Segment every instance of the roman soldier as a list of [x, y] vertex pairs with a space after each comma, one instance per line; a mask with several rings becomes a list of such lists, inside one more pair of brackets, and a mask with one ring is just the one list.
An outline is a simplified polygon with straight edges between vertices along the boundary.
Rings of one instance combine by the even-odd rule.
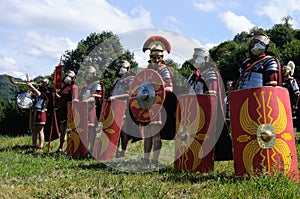
[[75, 83], [75, 80], [76, 76], [75, 72], [71, 70], [67, 70], [64, 74], [63, 80], [63, 84], [62, 88], [56, 91], [56, 97], [59, 103], [58, 104], [58, 118], [59, 124], [60, 138], [60, 142], [59, 146], [57, 150], [57, 153], [62, 153], [63, 151], [63, 147], [66, 137], [67, 120], [68, 110], [67, 105], [68, 103], [74, 101], [72, 100], [77, 100], [78, 102], [78, 87]]
[[278, 172], [288, 176], [299, 183], [297, 156], [295, 144], [295, 139], [289, 95], [287, 89], [282, 87], [281, 68], [279, 61], [268, 49], [270, 40], [268, 36], [264, 34], [256, 34], [250, 42], [249, 47], [250, 58], [244, 61], [240, 70], [241, 74], [237, 82], [237, 86], [238, 90], [231, 91], [229, 95], [230, 115], [230, 121], [232, 129], [232, 139], [234, 155], [234, 164], [235, 172], [237, 177], [266, 174], [273, 175]]
[[[49, 79], [45, 78], [41, 80], [38, 88], [34, 88], [36, 87], [30, 82], [29, 81], [26, 83], [28, 87], [32, 92], [32, 94], [36, 96], [36, 101], [35, 105], [36, 117], [35, 125], [32, 134], [32, 148], [29, 149], [37, 148], [39, 152], [43, 152], [44, 143], [45, 141], [44, 128], [46, 123], [47, 115], [47, 106], [49, 101], [49, 97], [53, 96], [52, 95], [51, 92], [48, 88], [49, 83]], [[37, 139], [39, 136], [39, 144], [37, 147]]]
[[97, 125], [100, 116], [101, 106], [102, 99], [104, 98], [104, 86], [102, 82], [100, 81], [96, 75], [96, 68], [92, 66], [88, 66], [85, 70], [85, 78], [86, 82], [83, 87], [81, 91], [80, 98], [81, 101], [89, 103], [88, 104], [88, 138], [89, 142], [87, 148], [89, 148], [91, 153], [93, 150], [93, 148], [96, 134], [95, 129]]
[[294, 127], [298, 128], [297, 129], [298, 132], [300, 128], [300, 118], [298, 106], [299, 99], [300, 93], [298, 84], [296, 79], [293, 77], [294, 73], [295, 65], [293, 61], [289, 61], [287, 65], [283, 66], [282, 70], [283, 76], [283, 87], [287, 88], [289, 92], [291, 108], [292, 108], [293, 119]]
[[215, 147], [215, 161], [229, 160], [233, 159], [232, 158], [232, 148], [231, 139], [228, 130], [227, 124], [225, 118], [225, 113], [224, 109], [223, 102], [225, 95], [224, 88], [221, 77], [214, 63], [210, 58], [209, 53], [205, 48], [202, 47], [194, 49], [194, 53], [191, 62], [195, 69], [200, 70], [203, 77], [207, 86], [206, 94], [215, 94], [217, 98], [217, 108], [216, 129], [216, 133], [215, 137], [217, 140]]
[[236, 86], [240, 89], [256, 87], [263, 86], [282, 86], [281, 68], [280, 64], [274, 54], [268, 51], [270, 40], [268, 36], [264, 34], [256, 34], [252, 39], [249, 45], [249, 49], [250, 57], [244, 61], [240, 70], [240, 76]]
[[[150, 51], [150, 58], [147, 69], [139, 73], [134, 80], [131, 86], [130, 106], [130, 110], [136, 117], [138, 122], [143, 125], [144, 141], [144, 151], [143, 164], [148, 168], [158, 167], [158, 160], [162, 144], [161, 137], [170, 137], [168, 139], [174, 137], [176, 131], [172, 132], [163, 127], [168, 126], [168, 119], [172, 120], [175, 125], [174, 113], [176, 108], [176, 99], [172, 105], [166, 105], [167, 95], [173, 92], [173, 71], [165, 63], [163, 59], [165, 50], [170, 54], [171, 47], [169, 42], [164, 37], [158, 36], [152, 36], [146, 40], [143, 46], [143, 52]], [[165, 106], [166, 114], [161, 113], [162, 106]], [[153, 148], [153, 154], [152, 161], [150, 161], [150, 153]], [[172, 108], [173, 115], [168, 109]]]
[[[113, 86], [113, 90], [111, 95], [108, 100], [113, 100], [117, 99], [125, 101], [125, 103], [128, 104], [129, 92], [130, 87], [133, 80], [136, 74], [132, 71], [130, 67], [130, 63], [126, 60], [121, 60], [117, 63], [116, 70], [117, 68], [116, 75], [114, 75], [118, 78], [114, 81]], [[119, 143], [121, 143], [121, 151], [117, 150], [116, 153], [116, 157], [124, 157], [127, 148], [128, 142], [131, 138], [133, 142], [134, 141], [141, 138], [139, 127], [133, 122], [130, 116], [128, 106], [126, 105], [125, 112], [121, 129]]]

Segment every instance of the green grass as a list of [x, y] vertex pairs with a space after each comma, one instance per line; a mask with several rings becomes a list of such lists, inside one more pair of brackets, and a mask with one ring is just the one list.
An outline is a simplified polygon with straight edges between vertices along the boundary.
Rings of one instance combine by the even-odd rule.
[[[235, 179], [233, 165], [233, 161], [215, 162], [214, 172], [210, 174], [197, 174], [174, 171], [172, 165], [154, 172], [138, 173], [131, 173], [121, 172], [108, 166], [111, 164], [117, 165], [125, 162], [121, 159], [116, 159], [105, 164], [91, 158], [81, 159], [73, 159], [66, 155], [59, 155], [54, 153], [58, 145], [58, 140], [51, 143], [51, 151], [42, 153], [28, 153], [27, 149], [32, 139], [28, 136], [12, 138], [2, 136], [0, 139], [0, 198], [100, 198], [211, 198], [292, 198], [300, 198], [300, 186], [293, 181], [282, 175], [277, 175], [273, 177], [266, 175], [249, 179], [239, 180]], [[298, 159], [299, 163], [300, 147], [297, 145]], [[141, 145], [141, 141], [137, 143]]]

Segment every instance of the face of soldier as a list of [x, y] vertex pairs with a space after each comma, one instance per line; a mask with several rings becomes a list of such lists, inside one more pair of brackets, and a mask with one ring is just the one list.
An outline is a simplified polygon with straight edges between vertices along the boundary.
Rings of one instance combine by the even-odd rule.
[[251, 51], [251, 53], [257, 56], [262, 54], [264, 53], [266, 49], [266, 45], [262, 42], [258, 40], [253, 40], [250, 45]]
[[91, 80], [93, 77], [94, 76], [93, 73], [87, 73], [85, 77], [87, 81]]
[[157, 64], [161, 63], [163, 58], [164, 57], [157, 55], [153, 55], [155, 56], [151, 56], [151, 62]]
[[283, 67], [282, 72], [285, 77], [288, 76], [289, 76], [290, 72], [290, 71], [287, 67]]
[[123, 76], [127, 71], [128, 70], [124, 67], [121, 67], [119, 70], [118, 74], [121, 76]]
[[200, 68], [204, 66], [205, 62], [205, 57], [200, 56], [196, 56], [195, 59], [195, 63], [194, 64], [196, 68]]

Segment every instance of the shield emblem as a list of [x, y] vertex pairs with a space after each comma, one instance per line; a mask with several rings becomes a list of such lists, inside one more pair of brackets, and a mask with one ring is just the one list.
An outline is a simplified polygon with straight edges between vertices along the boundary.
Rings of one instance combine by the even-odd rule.
[[282, 173], [297, 181], [298, 181], [298, 167], [295, 143], [295, 138], [292, 121], [292, 115], [290, 106], [289, 95], [287, 89], [280, 87], [256, 87], [258, 88], [243, 89], [229, 93], [230, 115], [230, 119], [232, 130], [232, 137], [234, 156], [234, 162], [235, 172], [237, 177], [263, 173], [265, 172], [271, 174], [278, 172]]
[[100, 116], [100, 120], [97, 128], [96, 129], [96, 136], [94, 144], [93, 157], [99, 160], [110, 160], [114, 158], [117, 149], [118, 141], [120, 135], [120, 131], [125, 110], [125, 102], [118, 100], [109, 101], [107, 100], [103, 100]]
[[88, 151], [86, 147], [87, 146], [88, 130], [88, 119], [87, 115], [88, 109], [88, 104], [85, 102], [79, 102], [73, 101], [75, 102], [68, 102], [67, 106], [68, 110], [67, 121], [67, 148], [66, 150], [68, 155], [69, 155], [75, 158], [82, 158], [87, 157], [88, 153]]
[[130, 87], [130, 92], [129, 105], [130, 111], [134, 118], [137, 122], [146, 124], [150, 122], [154, 118], [158, 115], [162, 107], [165, 98], [164, 83], [162, 78], [159, 73], [154, 70], [150, 69], [146, 69], [137, 74], [132, 83]]
[[211, 172], [213, 170], [214, 158], [215, 129], [216, 121], [216, 96], [204, 94], [195, 95], [191, 94], [192, 95], [182, 95], [178, 96], [178, 100], [176, 112], [176, 121], [175, 154], [175, 159], [174, 166], [177, 171], [185, 171], [205, 173]]

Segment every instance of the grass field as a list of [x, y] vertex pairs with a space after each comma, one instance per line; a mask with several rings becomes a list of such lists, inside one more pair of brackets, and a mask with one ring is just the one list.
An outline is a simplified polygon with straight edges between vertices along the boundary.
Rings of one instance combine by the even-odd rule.
[[[272, 177], [269, 175], [256, 176], [249, 179], [237, 180], [234, 173], [233, 161], [229, 161], [215, 162], [214, 171], [209, 174], [197, 174], [181, 172], [176, 172], [171, 164], [157, 171], [149, 172], [127, 173], [111, 167], [109, 165], [123, 165], [127, 161], [123, 159], [116, 159], [110, 162], [103, 163], [91, 158], [81, 159], [73, 159], [68, 156], [54, 153], [58, 145], [58, 139], [51, 143], [51, 151], [40, 153], [29, 153], [27, 150], [31, 140], [31, 136], [17, 137], [14, 138], [3, 136], [0, 139], [0, 198], [85, 198], [177, 198], [243, 198], [292, 198], [300, 198], [300, 185], [286, 177], [279, 174]], [[297, 145], [298, 163], [300, 155], [300, 147]]]

